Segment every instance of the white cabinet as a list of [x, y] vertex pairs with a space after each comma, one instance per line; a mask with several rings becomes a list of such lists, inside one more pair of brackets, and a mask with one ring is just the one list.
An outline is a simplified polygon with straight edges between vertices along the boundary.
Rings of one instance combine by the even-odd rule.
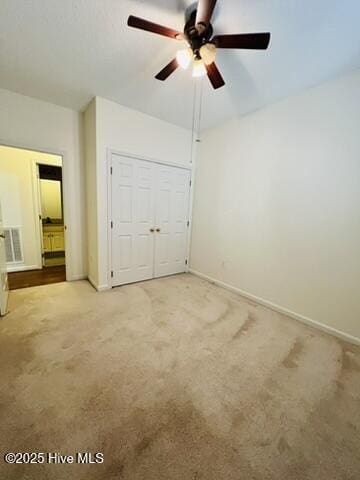
[[44, 253], [65, 251], [64, 232], [63, 227], [55, 226], [43, 226], [43, 249]]
[[44, 232], [43, 235], [43, 248], [44, 252], [50, 252], [52, 251], [51, 246], [51, 233]]
[[56, 233], [53, 233], [51, 239], [51, 247], [53, 252], [62, 251], [64, 251], [64, 232], [60, 232]]
[[134, 159], [113, 154], [112, 159], [111, 205], [112, 217], [111, 241], [112, 247], [112, 268], [113, 286], [119, 285], [182, 272], [186, 270], [189, 205], [190, 173], [187, 169], [163, 165], [152, 162]]

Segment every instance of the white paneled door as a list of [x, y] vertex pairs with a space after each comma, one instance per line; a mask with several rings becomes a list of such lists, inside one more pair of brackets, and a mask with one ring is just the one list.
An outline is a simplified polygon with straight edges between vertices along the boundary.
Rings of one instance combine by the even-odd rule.
[[112, 266], [113, 286], [149, 279], [153, 277], [154, 234], [153, 230], [155, 217], [154, 207], [155, 187], [155, 165], [149, 162], [131, 159], [113, 154], [112, 159], [112, 257]]
[[184, 169], [162, 165], [151, 162], [129, 158], [113, 154], [111, 162], [112, 177], [111, 184], [111, 201], [112, 223], [111, 234], [112, 252], [112, 285], [115, 286], [182, 272], [186, 270], [187, 237], [189, 202], [190, 171]]
[[184, 272], [186, 256], [189, 201], [190, 172], [180, 168], [158, 165], [157, 172], [157, 180], [155, 202], [155, 218], [156, 230], [154, 266], [155, 270], [155, 277], [157, 277]]

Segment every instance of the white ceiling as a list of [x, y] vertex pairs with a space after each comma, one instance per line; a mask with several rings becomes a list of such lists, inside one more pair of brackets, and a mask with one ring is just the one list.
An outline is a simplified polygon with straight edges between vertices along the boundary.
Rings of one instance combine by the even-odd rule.
[[[97, 95], [182, 126], [191, 127], [194, 82], [189, 71], [178, 71], [164, 83], [155, 80], [154, 75], [173, 58], [180, 42], [126, 27], [127, 16], [133, 14], [181, 30], [184, 22], [184, 8], [193, 2], [182, 0], [0, 0], [0, 87], [78, 110], [83, 109], [92, 97]], [[356, 68], [360, 68], [360, 0], [218, 0], [213, 22], [216, 33], [233, 33], [267, 31], [273, 33], [269, 51], [219, 51], [217, 62], [227, 83], [224, 89], [213, 91], [207, 79], [203, 79], [203, 99], [202, 128], [207, 128], [221, 123], [232, 116], [247, 113], [289, 95]]]

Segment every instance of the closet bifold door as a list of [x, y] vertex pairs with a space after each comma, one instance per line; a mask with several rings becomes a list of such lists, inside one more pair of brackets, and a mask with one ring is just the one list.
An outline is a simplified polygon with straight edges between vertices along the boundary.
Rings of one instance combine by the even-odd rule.
[[155, 224], [156, 228], [155, 237], [155, 247], [154, 276], [159, 277], [184, 272], [186, 269], [187, 242], [189, 206], [190, 176], [190, 172], [184, 169], [162, 165], [157, 165], [156, 182], [155, 209]]
[[112, 245], [112, 285], [116, 286], [154, 278], [154, 249], [155, 235], [154, 231], [155, 217], [155, 181], [156, 165], [150, 162], [133, 159], [114, 154], [112, 158], [111, 195], [112, 227], [111, 231]]

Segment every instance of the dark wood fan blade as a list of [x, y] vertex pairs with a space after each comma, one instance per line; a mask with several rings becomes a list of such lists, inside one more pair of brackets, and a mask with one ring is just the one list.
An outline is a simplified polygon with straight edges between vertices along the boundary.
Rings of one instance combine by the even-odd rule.
[[210, 81], [214, 89], [222, 88], [225, 84], [225, 82], [215, 63], [210, 64], [206, 66], [207, 73]]
[[252, 34], [224, 35], [215, 36], [212, 41], [218, 48], [237, 49], [267, 49], [269, 45], [271, 35], [268, 33], [256, 33]]
[[176, 58], [175, 58], [154, 77], [157, 79], [163, 81], [167, 79], [179, 66], [178, 62], [177, 62]]
[[196, 24], [202, 24], [206, 26], [208, 26], [211, 20], [212, 15], [216, 4], [216, 0], [199, 0], [197, 10], [196, 20]]
[[175, 39], [180, 39], [184, 36], [182, 33], [173, 29], [151, 22], [132, 15], [128, 19], [128, 25], [131, 27], [146, 31], [167, 37]]

